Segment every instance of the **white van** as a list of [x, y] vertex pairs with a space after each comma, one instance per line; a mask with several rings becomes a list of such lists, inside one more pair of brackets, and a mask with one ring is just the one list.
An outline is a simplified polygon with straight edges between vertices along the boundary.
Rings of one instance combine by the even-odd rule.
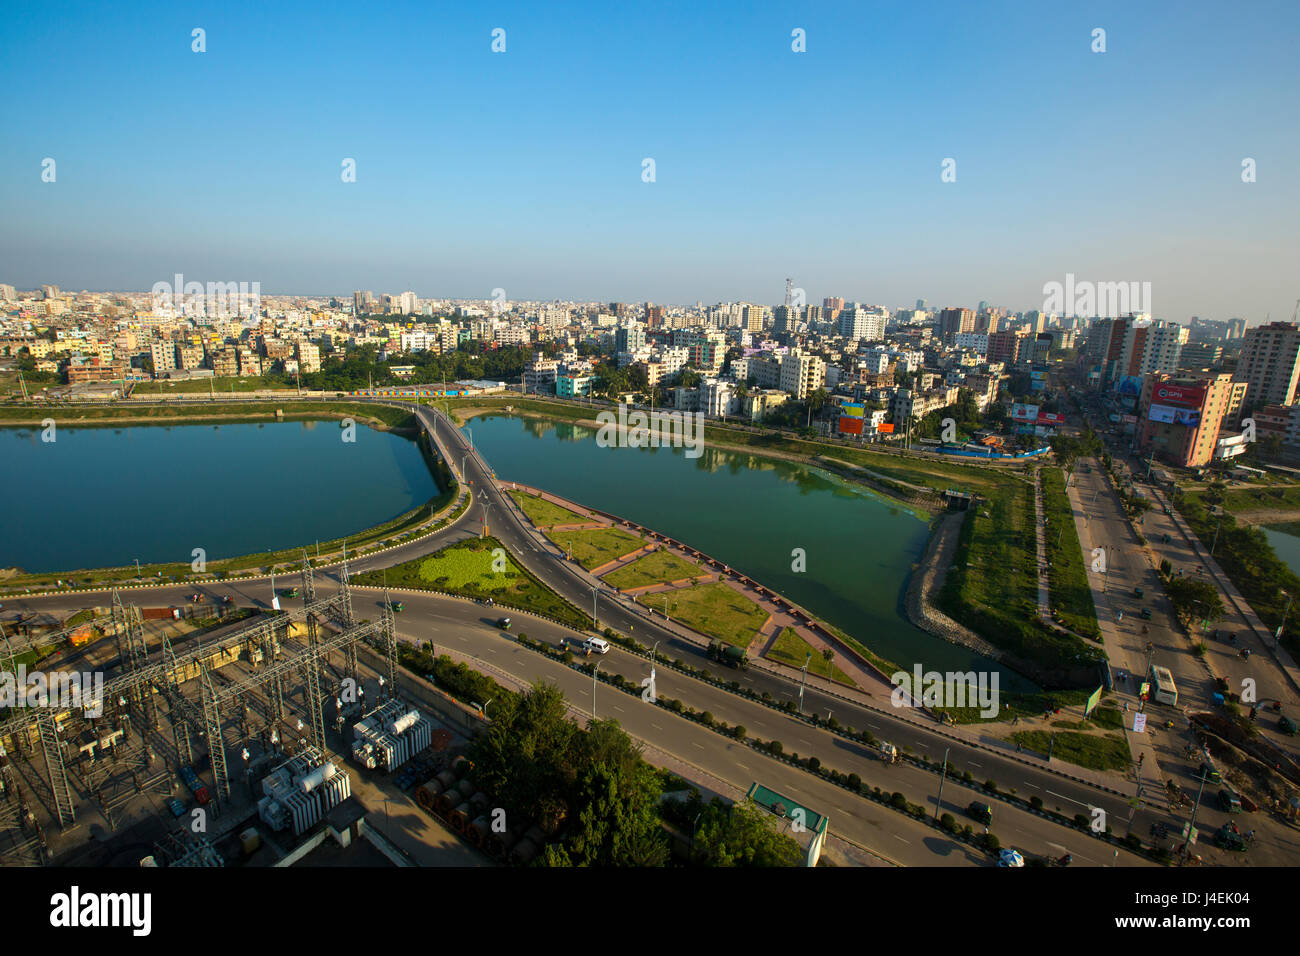
[[593, 651], [602, 654], [607, 653], [610, 649], [610, 645], [608, 641], [599, 637], [592, 637], [584, 642], [582, 645], [583, 650], [589, 652]]

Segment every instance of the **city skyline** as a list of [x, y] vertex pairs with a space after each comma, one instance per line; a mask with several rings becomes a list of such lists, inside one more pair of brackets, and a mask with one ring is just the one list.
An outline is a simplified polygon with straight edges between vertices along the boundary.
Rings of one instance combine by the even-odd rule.
[[[1131, 10], [1115, 4], [1081, 14], [1007, 6], [999, 16], [953, 6], [937, 12], [757, 7], [742, 21], [722, 11], [669, 9], [654, 24], [635, 13], [552, 15], [508, 5], [490, 14], [371, 11], [363, 21], [243, 8], [199, 19], [159, 6], [56, 20], [39, 9], [10, 16], [0, 68], [27, 131], [0, 147], [0, 200], [9, 223], [0, 250], [13, 283], [140, 289], [174, 273], [260, 282], [265, 290], [375, 287], [445, 289], [451, 298], [478, 299], [501, 287], [511, 300], [741, 301], [793, 274], [802, 286], [862, 301], [909, 303], [921, 287], [932, 303], [958, 304], [973, 287], [978, 298], [1034, 309], [1043, 285], [1072, 273], [1099, 281], [1151, 282], [1160, 317], [1290, 317], [1297, 291], [1289, 280], [1300, 251], [1289, 213], [1300, 205], [1300, 187], [1286, 169], [1300, 142], [1291, 117], [1299, 112], [1290, 43], [1300, 10], [1268, 3], [1230, 19], [1202, 3]], [[1186, 50], [1214, 50], [1216, 70], [1188, 72]], [[52, 45], [64, 52], [61, 70], [47, 70]], [[793, 52], [792, 31], [804, 30], [807, 52]], [[491, 52], [496, 28], [506, 30], [504, 53]], [[205, 52], [192, 51], [193, 29], [204, 29]], [[1105, 29], [1106, 52], [1093, 52], [1095, 29]], [[1256, 181], [1243, 183], [1244, 160], [1256, 163]], [[351, 159], [357, 181], [342, 182], [341, 165]], [[55, 181], [42, 181], [44, 160], [55, 160]], [[654, 159], [654, 182], [643, 181], [645, 159]], [[88, 87], [102, 108], [85, 110]]]

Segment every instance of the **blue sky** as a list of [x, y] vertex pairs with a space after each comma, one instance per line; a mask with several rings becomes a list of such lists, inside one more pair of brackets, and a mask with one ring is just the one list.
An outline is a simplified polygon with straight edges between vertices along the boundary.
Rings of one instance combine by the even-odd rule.
[[[786, 275], [814, 302], [829, 294], [897, 307], [912, 302], [1040, 308], [1044, 283], [1065, 278], [1151, 281], [1156, 315], [1288, 319], [1297, 297], [1300, 152], [1300, 5], [1293, 3], [1022, 3], [490, 4], [79, 4], [6, 6], [0, 49], [6, 135], [0, 145], [0, 282], [143, 290], [179, 271], [197, 281], [260, 281], [264, 293], [349, 293], [355, 288], [456, 297], [564, 298], [670, 302], [780, 299]], [[1258, 182], [1241, 183], [1242, 158], [1256, 159]], [[207, 53], [191, 52], [192, 28], [206, 29]], [[491, 30], [506, 29], [506, 53], [491, 53]], [[956, 159], [956, 183], [940, 182], [942, 160]], [[57, 182], [40, 181], [44, 157], [56, 159]], [[356, 159], [357, 182], [341, 183], [341, 162]], [[793, 28], [806, 30], [807, 53], [791, 52]], [[1093, 28], [1106, 29], [1106, 53], [1091, 52]], [[641, 182], [644, 157], [656, 160], [656, 182]]]

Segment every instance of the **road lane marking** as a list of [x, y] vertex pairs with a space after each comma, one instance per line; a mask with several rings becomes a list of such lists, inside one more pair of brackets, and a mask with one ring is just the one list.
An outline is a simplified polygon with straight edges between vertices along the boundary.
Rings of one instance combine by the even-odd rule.
[[1076, 800], [1049, 790], [1045, 790], [1046, 793], [1056, 797], [1076, 804], [1082, 806], [1088, 807], [1090, 804]]

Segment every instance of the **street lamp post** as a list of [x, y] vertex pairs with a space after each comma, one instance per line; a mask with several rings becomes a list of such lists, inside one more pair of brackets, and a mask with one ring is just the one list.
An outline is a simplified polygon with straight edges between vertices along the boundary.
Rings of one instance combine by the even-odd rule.
[[1292, 595], [1288, 592], [1284, 591], [1280, 593], [1286, 594], [1287, 598], [1287, 602], [1281, 622], [1275, 634], [1275, 650], [1280, 644], [1280, 639], [1284, 631], [1285, 624], [1287, 615], [1292, 602]]
[[946, 766], [949, 754], [950, 748], [945, 748], [945, 753], [941, 773], [941, 777], [936, 804], [935, 819], [938, 820], [940, 815], [943, 786], [946, 778]]
[[593, 629], [598, 631], [597, 610], [597, 597], [598, 589], [594, 585], [592, 588], [593, 596]]
[[656, 660], [656, 653], [658, 644], [662, 641], [656, 641], [652, 648], [652, 670]]
[[804, 688], [806, 683], [807, 669], [812, 656], [811, 652], [807, 652], [805, 662], [801, 670], [802, 674], [799, 692], [799, 713], [802, 714], [802, 705], [804, 697]]
[[593, 681], [592, 702], [593, 720], [596, 719], [597, 713], [596, 702], [597, 674], [600, 663], [598, 660], [593, 666]]

